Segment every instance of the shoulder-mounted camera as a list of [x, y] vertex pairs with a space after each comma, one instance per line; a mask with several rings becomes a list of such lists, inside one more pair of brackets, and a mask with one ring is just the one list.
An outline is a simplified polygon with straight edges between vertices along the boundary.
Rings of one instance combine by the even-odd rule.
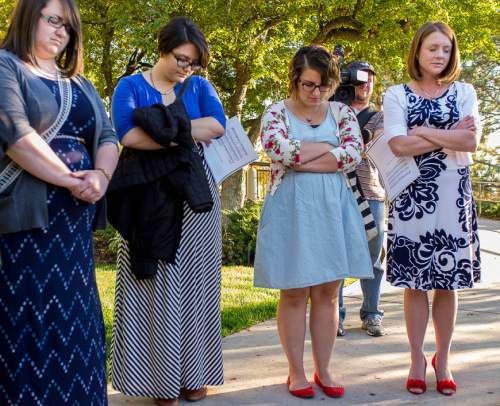
[[344, 67], [344, 51], [341, 45], [337, 44], [332, 53], [336, 57], [340, 72], [341, 82], [330, 100], [338, 101], [346, 104], [351, 105], [355, 98], [355, 86], [357, 86], [368, 82], [369, 78], [368, 71], [375, 73], [373, 66], [367, 62], [361, 61], [355, 61]]

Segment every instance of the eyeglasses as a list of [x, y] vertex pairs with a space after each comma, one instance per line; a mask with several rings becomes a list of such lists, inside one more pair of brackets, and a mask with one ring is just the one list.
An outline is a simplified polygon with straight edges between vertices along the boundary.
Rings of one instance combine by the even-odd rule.
[[63, 27], [64, 27], [65, 30], [67, 34], [70, 34], [72, 29], [71, 25], [67, 23], [64, 23], [64, 19], [61, 17], [56, 15], [52, 15], [48, 16], [41, 13], [41, 18], [54, 28], [59, 29]]
[[182, 56], [179, 56], [172, 52], [172, 54], [176, 60], [178, 68], [179, 67], [185, 69], [189, 67], [194, 71], [201, 69], [203, 67], [198, 63], [200, 62], [192, 62], [188, 59]]
[[319, 89], [320, 93], [325, 93], [331, 90], [331, 86], [327, 85], [316, 85], [315, 83], [307, 81], [299, 81], [304, 91], [311, 93], [315, 91], [317, 89]]

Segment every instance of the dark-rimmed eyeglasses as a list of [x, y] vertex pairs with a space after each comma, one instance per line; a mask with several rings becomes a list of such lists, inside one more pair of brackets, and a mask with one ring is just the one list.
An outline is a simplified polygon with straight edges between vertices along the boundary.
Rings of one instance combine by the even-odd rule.
[[192, 62], [188, 59], [183, 56], [176, 55], [176, 54], [172, 52], [172, 54], [176, 60], [177, 66], [184, 69], [185, 69], [189, 67], [194, 71], [199, 70], [203, 67], [196, 61], [197, 62]]
[[311, 93], [315, 91], [317, 89], [319, 89], [320, 93], [325, 93], [331, 90], [331, 86], [327, 85], [317, 85], [313, 82], [305, 81], [300, 80], [299, 82], [305, 92]]
[[59, 16], [55, 15], [45, 15], [42, 13], [40, 13], [42, 19], [48, 23], [48, 24], [57, 29], [64, 27], [65, 30], [67, 34], [70, 34], [72, 29], [71, 25], [67, 23], [65, 23], [63, 18]]

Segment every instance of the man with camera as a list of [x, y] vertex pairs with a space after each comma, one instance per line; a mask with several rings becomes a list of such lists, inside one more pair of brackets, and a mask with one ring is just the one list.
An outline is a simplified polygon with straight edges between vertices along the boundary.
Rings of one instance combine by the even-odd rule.
[[[374, 279], [365, 279], [360, 281], [363, 294], [363, 301], [360, 311], [360, 317], [362, 321], [362, 328], [371, 336], [385, 336], [386, 331], [382, 324], [383, 311], [379, 309], [380, 297], [380, 287], [384, 272], [381, 266], [384, 235], [385, 209], [384, 205], [385, 197], [385, 192], [379, 181], [378, 171], [364, 155], [362, 162], [356, 168], [356, 175], [360, 190], [370, 207], [379, 234], [369, 241], [369, 250], [373, 265]], [[380, 134], [383, 128], [383, 112], [372, 111], [369, 107], [369, 103], [373, 89], [375, 71], [372, 65], [364, 61], [356, 61], [349, 64], [344, 76], [351, 77], [346, 84], [344, 80], [340, 90], [344, 90], [344, 95], [340, 95], [338, 89], [336, 95], [345, 98], [344, 102], [352, 107], [357, 115], [365, 144], [369, 143], [372, 139]], [[339, 294], [339, 324], [337, 335], [342, 336], [346, 334], [343, 324], [346, 312], [343, 302], [342, 287]], [[357, 72], [366, 72], [368, 76], [360, 74]], [[363, 77], [360, 82], [359, 77]]]

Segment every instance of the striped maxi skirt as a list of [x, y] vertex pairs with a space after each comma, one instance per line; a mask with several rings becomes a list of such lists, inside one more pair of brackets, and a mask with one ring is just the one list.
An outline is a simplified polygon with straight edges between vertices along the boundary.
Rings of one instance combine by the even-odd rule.
[[215, 206], [207, 213], [195, 214], [185, 202], [180, 245], [177, 251], [174, 265], [160, 262], [156, 277], [151, 280], [137, 280], [131, 272], [127, 242], [122, 240], [119, 251], [115, 299], [115, 313], [112, 343], [111, 379], [113, 388], [127, 395], [157, 398], [177, 398], [181, 388], [192, 389], [223, 384], [220, 308], [221, 260], [221, 221], [219, 192], [204, 160], [204, 164]]

